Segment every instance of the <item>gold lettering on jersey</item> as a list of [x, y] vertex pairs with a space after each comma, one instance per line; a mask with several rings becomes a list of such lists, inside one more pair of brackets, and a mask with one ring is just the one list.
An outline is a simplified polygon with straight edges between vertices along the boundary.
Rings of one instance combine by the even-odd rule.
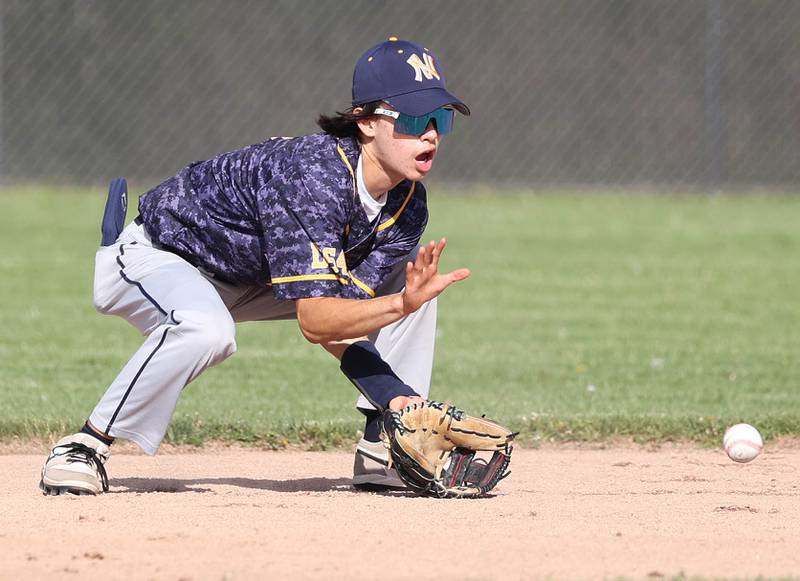
[[[335, 264], [336, 256], [336, 249], [329, 247], [322, 247], [322, 254], [326, 264], [331, 265]], [[333, 270], [336, 271], [335, 267]]]
[[327, 263], [323, 260], [319, 250], [315, 243], [311, 243], [312, 259], [312, 269], [320, 269], [327, 268]]
[[415, 80], [422, 83], [423, 76], [429, 80], [433, 79], [434, 77], [438, 80], [442, 80], [436, 69], [433, 58], [430, 54], [424, 54], [422, 59], [414, 52], [406, 61], [415, 71]]
[[322, 269], [331, 270], [335, 273], [347, 274], [348, 270], [347, 268], [345, 254], [343, 250], [338, 251], [337, 256], [337, 249], [332, 247], [324, 247], [320, 250], [315, 243], [311, 243], [312, 262], [311, 269]]
[[344, 251], [341, 251], [338, 256], [336, 261], [336, 265], [340, 272], [347, 273], [347, 267], [346, 262], [345, 255]]

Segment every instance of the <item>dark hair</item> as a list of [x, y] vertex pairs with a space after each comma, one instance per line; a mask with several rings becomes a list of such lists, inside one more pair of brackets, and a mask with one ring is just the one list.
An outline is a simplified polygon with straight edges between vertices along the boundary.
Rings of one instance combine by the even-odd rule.
[[351, 107], [342, 112], [337, 112], [332, 116], [328, 116], [323, 114], [319, 115], [317, 122], [318, 126], [326, 133], [339, 138], [354, 137], [361, 140], [361, 133], [358, 128], [357, 121], [374, 115], [374, 111], [379, 107], [382, 101], [375, 101], [357, 106], [361, 109], [356, 113], [353, 112], [356, 107]]

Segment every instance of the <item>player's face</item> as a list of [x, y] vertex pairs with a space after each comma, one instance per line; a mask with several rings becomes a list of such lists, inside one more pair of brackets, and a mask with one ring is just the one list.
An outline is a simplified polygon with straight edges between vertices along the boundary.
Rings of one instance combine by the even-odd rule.
[[391, 118], [380, 116], [376, 136], [377, 149], [382, 155], [385, 168], [390, 170], [403, 179], [418, 181], [424, 179], [432, 169], [434, 159], [438, 150], [441, 138], [433, 121], [429, 123], [424, 132], [418, 136], [399, 133], [394, 129], [395, 121]]
[[434, 159], [437, 153], [441, 138], [433, 121], [430, 122], [423, 133], [417, 136], [400, 133], [395, 130], [395, 122], [393, 118], [382, 115], [377, 115], [372, 118], [370, 130], [372, 139], [370, 146], [372, 156], [392, 183], [396, 184], [405, 179], [419, 181], [425, 178], [432, 169]]

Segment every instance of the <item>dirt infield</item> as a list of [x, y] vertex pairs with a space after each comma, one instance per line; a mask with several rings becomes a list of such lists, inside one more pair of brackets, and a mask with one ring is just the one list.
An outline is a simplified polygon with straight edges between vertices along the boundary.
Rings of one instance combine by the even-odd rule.
[[494, 497], [475, 500], [435, 500], [398, 493], [383, 494], [355, 492], [350, 486], [351, 453], [269, 452], [244, 449], [221, 449], [161, 454], [153, 458], [131, 453], [116, 454], [107, 465], [112, 479], [111, 493], [98, 497], [43, 497], [36, 487], [43, 455], [5, 451], [0, 460], [5, 483], [0, 521], [0, 578], [209, 580], [234, 579], [590, 579], [609, 578], [650, 579], [680, 575], [729, 578], [800, 575], [800, 448], [772, 446], [750, 465], [735, 465], [720, 451], [685, 447], [594, 449], [557, 448], [515, 451], [511, 476], [500, 484]]

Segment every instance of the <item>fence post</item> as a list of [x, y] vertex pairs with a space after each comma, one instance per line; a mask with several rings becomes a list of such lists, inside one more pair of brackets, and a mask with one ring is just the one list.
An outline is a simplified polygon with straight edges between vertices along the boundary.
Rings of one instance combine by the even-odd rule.
[[4, 3], [0, 0], [0, 186], [3, 182], [6, 175], [6, 164], [4, 142], [4, 125], [3, 121], [4, 117], [4, 103], [3, 96], [5, 84], [4, 65], [4, 54], [5, 50], [4, 41]]
[[722, 12], [723, 0], [708, 0], [708, 6], [706, 32], [705, 100], [707, 135], [707, 150], [708, 156], [707, 179], [709, 188], [716, 193], [720, 191], [727, 178], [727, 167], [726, 118], [722, 96], [723, 38], [724, 21]]

